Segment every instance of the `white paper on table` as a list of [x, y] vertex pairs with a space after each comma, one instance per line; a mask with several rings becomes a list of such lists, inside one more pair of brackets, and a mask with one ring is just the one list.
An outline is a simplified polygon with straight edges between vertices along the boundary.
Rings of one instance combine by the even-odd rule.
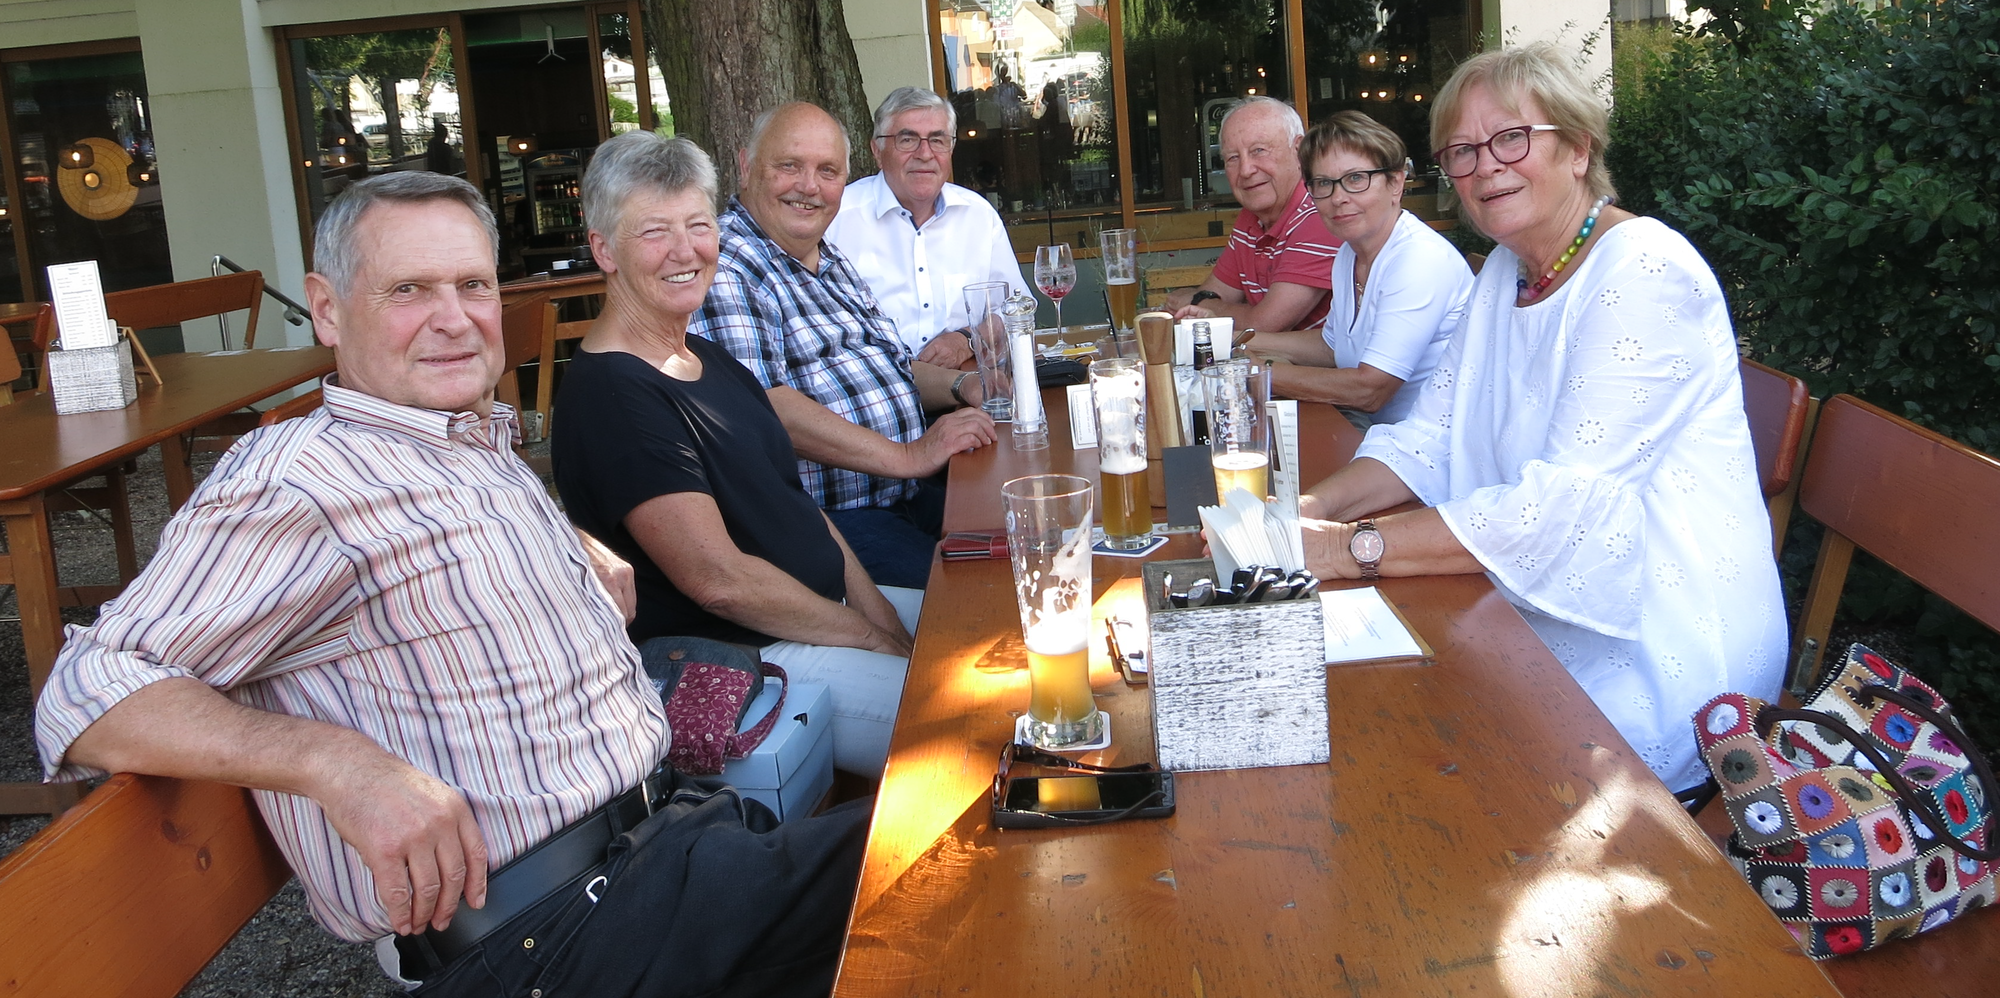
[[1304, 568], [1300, 532], [1296, 514], [1279, 503], [1261, 501], [1243, 489], [1232, 489], [1225, 495], [1221, 506], [1200, 506], [1197, 511], [1210, 538], [1210, 555], [1219, 580], [1228, 580], [1237, 569], [1256, 566], [1278, 568], [1289, 573]]
[[1091, 383], [1066, 386], [1068, 408], [1073, 449], [1092, 449], [1098, 446], [1093, 392]]
[[1421, 658], [1425, 653], [1415, 637], [1374, 586], [1338, 591], [1322, 591], [1319, 596], [1322, 605], [1326, 661], [1334, 664], [1399, 658]]
[[1296, 516], [1302, 485], [1299, 464], [1298, 406], [1297, 400], [1274, 400], [1267, 403], [1267, 413], [1277, 459], [1271, 469], [1273, 494], [1276, 500]]
[[107, 319], [98, 265], [95, 260], [48, 266], [47, 271], [57, 320], [60, 348], [66, 350], [109, 346], [117, 341], [117, 329]]

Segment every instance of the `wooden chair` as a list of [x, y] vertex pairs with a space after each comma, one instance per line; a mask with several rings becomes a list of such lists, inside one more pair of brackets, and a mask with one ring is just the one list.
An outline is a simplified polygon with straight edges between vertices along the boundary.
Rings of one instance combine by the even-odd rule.
[[1177, 289], [1198, 287], [1211, 275], [1212, 266], [1189, 266], [1149, 268], [1144, 273], [1147, 307], [1152, 308], [1163, 306], [1169, 293]]
[[[1861, 548], [1991, 628], [2000, 629], [2000, 488], [2000, 461], [1852, 397], [1841, 394], [1823, 402], [1799, 491], [1799, 507], [1827, 527], [1795, 638], [1788, 688], [1801, 695], [1813, 685], [1822, 667], [1828, 634], [1855, 548]], [[1993, 995], [2000, 972], [2000, 913], [1981, 911], [1940, 929], [1857, 956], [1829, 960], [1821, 965], [1848, 998], [1877, 995]]]
[[[46, 493], [49, 511], [85, 511], [107, 522], [112, 532], [120, 583], [115, 586], [85, 586], [64, 588], [62, 596], [64, 605], [92, 605], [112, 598], [137, 575], [139, 569], [128, 497], [127, 475], [136, 469], [127, 462], [66, 483]], [[6, 385], [20, 375], [19, 359], [10, 342], [0, 346], [0, 392], [0, 404], [11, 404], [15, 398]], [[55, 323], [53, 306], [45, 303], [36, 316], [32, 341], [35, 349], [44, 354], [54, 338]], [[0, 584], [10, 584], [13, 577], [9, 556], [0, 552]], [[42, 363], [43, 377], [47, 378], [47, 360]], [[92, 482], [101, 478], [102, 484]]]
[[0, 862], [0, 940], [5, 940], [0, 995], [82, 998], [107, 995], [173, 998], [292, 876], [246, 790], [220, 784], [118, 774]]
[[[242, 345], [244, 349], [253, 348], [265, 279], [256, 270], [110, 293], [105, 296], [106, 313], [118, 324], [139, 331], [210, 317], [224, 317], [237, 312], [247, 312]], [[244, 409], [198, 427], [187, 436], [188, 445], [183, 451], [190, 459], [196, 451], [211, 452], [226, 450], [236, 438], [260, 425], [257, 411]]]
[[542, 356], [544, 342], [554, 340], [558, 326], [556, 305], [552, 299], [536, 297], [509, 303], [502, 309], [502, 332], [505, 352], [504, 371], [496, 390], [497, 399], [519, 410], [521, 402], [518, 368], [523, 364]]
[[270, 426], [282, 421], [306, 415], [320, 408], [324, 401], [322, 389], [315, 388], [288, 401], [274, 405], [262, 411], [259, 420], [259, 427]]
[[1805, 461], [1811, 426], [1819, 408], [1802, 380], [1746, 358], [1740, 362], [1745, 411], [1752, 436], [1760, 485], [1772, 522], [1774, 554], [1781, 553]]

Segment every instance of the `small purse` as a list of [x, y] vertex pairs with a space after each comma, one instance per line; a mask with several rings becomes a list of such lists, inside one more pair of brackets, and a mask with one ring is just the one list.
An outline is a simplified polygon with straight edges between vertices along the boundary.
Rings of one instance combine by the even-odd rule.
[[[739, 647], [710, 639], [665, 637], [648, 640], [639, 647], [643, 667], [661, 696], [673, 739], [665, 760], [676, 770], [693, 775], [711, 776], [721, 773], [728, 759], [743, 759], [767, 738], [781, 714], [788, 685], [784, 671], [776, 665], [760, 662]], [[749, 729], [739, 730], [749, 709], [761, 691], [764, 678], [776, 678], [782, 686], [775, 705]]]
[[1852, 953], [1932, 929], [1995, 900], [1991, 799], [1993, 772], [1934, 689], [1858, 643], [1800, 709], [1785, 709], [1742, 694], [1719, 695], [1695, 713], [1693, 727], [1735, 829], [1725, 849], [1730, 861], [1815, 960]]

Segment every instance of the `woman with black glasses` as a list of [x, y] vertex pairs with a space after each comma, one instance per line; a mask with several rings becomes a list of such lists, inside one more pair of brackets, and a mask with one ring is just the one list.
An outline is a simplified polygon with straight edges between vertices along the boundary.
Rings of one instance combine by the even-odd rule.
[[[1647, 765], [1672, 790], [1692, 789], [1705, 779], [1688, 719], [1700, 704], [1724, 691], [1776, 697], [1786, 642], [1786, 622], [1741, 391], [1736, 341], [1721, 287], [1692, 244], [1660, 222], [1618, 210], [1604, 164], [1607, 110], [1555, 46], [1542, 44], [1484, 54], [1465, 61], [1438, 95], [1432, 121], [1434, 156], [1455, 185], [1466, 218], [1498, 243], [1473, 287], [1465, 321], [1404, 421], [1371, 429], [1351, 464], [1301, 497], [1309, 567], [1323, 578], [1486, 572]], [[1370, 520], [1369, 514], [1414, 500], [1427, 507]]]
[[1408, 169], [1405, 145], [1394, 132], [1361, 112], [1342, 111], [1312, 126], [1297, 148], [1302, 174], [1323, 222], [1342, 243], [1333, 265], [1329, 310], [1322, 330], [1258, 333], [1247, 342], [1255, 355], [1281, 362], [1272, 368], [1273, 391], [1285, 397], [1338, 404], [1360, 428], [1404, 418], [1464, 315], [1474, 277], [1462, 256], [1450, 243], [1401, 206]]

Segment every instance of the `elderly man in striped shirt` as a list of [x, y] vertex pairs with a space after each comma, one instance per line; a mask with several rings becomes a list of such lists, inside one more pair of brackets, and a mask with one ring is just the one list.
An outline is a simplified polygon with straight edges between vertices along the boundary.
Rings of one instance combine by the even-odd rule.
[[599, 995], [826, 994], [859, 866], [867, 812], [850, 806], [782, 825], [733, 791], [659, 766], [670, 739], [665, 716], [590, 556], [534, 474], [513, 455], [514, 413], [491, 396], [502, 362], [493, 216], [475, 189], [454, 177], [404, 171], [356, 183], [320, 219], [307, 289], [318, 335], [337, 352], [321, 411], [244, 437], [170, 525], [146, 573], [90, 627], [74, 629], [37, 706], [37, 742], [51, 779], [73, 780], [118, 770], [221, 781], [249, 787], [323, 926], [346, 941], [373, 941], [388, 973], [435, 996], [565, 993]]
[[1304, 134], [1303, 120], [1291, 106], [1269, 97], [1249, 97], [1235, 104], [1224, 116], [1219, 130], [1224, 171], [1242, 208], [1225, 248], [1202, 286], [1169, 294], [1168, 303], [1179, 318], [1222, 316], [1233, 318], [1236, 330], [1281, 331], [1321, 327], [1329, 307], [1332, 265], [1341, 242], [1329, 232], [1304, 184], [1296, 150]]

